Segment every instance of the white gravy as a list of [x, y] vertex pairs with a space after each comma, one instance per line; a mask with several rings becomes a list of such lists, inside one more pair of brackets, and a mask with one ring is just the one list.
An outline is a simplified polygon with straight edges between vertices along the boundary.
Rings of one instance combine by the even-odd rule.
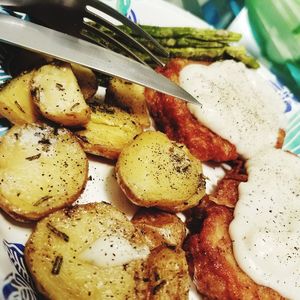
[[237, 152], [245, 158], [249, 158], [262, 149], [269, 147], [273, 147], [276, 143], [278, 135], [278, 130], [285, 127], [283, 112], [284, 112], [284, 103], [268, 82], [263, 79], [253, 70], [247, 69], [244, 64], [229, 60], [221, 62], [216, 62], [208, 66], [199, 64], [194, 64], [188, 65], [181, 70], [179, 77], [180, 85], [197, 99], [203, 105], [188, 104], [190, 110], [195, 117], [203, 124], [222, 137], [228, 140], [237, 147]]
[[300, 291], [300, 158], [282, 150], [269, 148], [247, 161], [248, 181], [239, 185], [239, 199], [234, 212], [234, 219], [230, 225], [230, 234], [233, 241], [233, 248], [235, 257], [239, 265], [253, 280], [259, 284], [270, 287], [289, 299], [299, 299]]

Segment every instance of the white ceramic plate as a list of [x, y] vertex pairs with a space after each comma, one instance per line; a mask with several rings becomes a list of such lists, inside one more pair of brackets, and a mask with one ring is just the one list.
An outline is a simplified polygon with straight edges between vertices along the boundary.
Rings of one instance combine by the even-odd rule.
[[[0, 211], [0, 299], [37, 299], [31, 280], [27, 273], [24, 263], [23, 256], [24, 245], [31, 231], [32, 226], [20, 224], [14, 221], [4, 213]], [[77, 202], [82, 203], [100, 201], [104, 200], [111, 203], [126, 213], [129, 218], [135, 213], [136, 207], [128, 201], [119, 188], [114, 175], [114, 166], [105, 160], [90, 158], [90, 164], [89, 171], [91, 178], [88, 182], [85, 190]], [[137, 0], [132, 2], [131, 8], [128, 13], [128, 16], [135, 21], [144, 24], [166, 26], [182, 26], [207, 27], [206, 23], [189, 13], [164, 1], [158, 0]], [[286, 88], [282, 86], [268, 70], [262, 68], [258, 71], [262, 76], [271, 81], [274, 87], [281, 95], [283, 100], [286, 104], [286, 110], [287, 116], [290, 120], [289, 129], [286, 140], [285, 148], [300, 154], [300, 134], [298, 129], [300, 125], [300, 116], [297, 112], [299, 108], [293, 97]], [[208, 189], [212, 190], [217, 180], [222, 177], [224, 173], [224, 169], [220, 167], [216, 168], [204, 166], [204, 173], [210, 180], [208, 183]], [[8, 77], [1, 68], [0, 64], [0, 83], [7, 79]], [[199, 299], [200, 297], [192, 288], [190, 294], [190, 299]], [[0, 122], [0, 134], [6, 131], [5, 124]], [[112, 6], [116, 5], [116, 1], [112, 0], [105, 1]]]

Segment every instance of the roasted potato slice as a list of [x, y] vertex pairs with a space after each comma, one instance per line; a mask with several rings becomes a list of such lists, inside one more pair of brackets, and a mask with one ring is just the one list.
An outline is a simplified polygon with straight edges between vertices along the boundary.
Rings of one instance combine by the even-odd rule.
[[32, 79], [33, 75], [33, 70], [32, 72], [24, 73], [4, 84], [0, 89], [0, 114], [14, 124], [22, 125], [21, 124], [36, 122], [38, 118], [38, 112], [31, 96], [30, 87], [30, 83]]
[[185, 255], [185, 253], [181, 248], [176, 249], [168, 247], [162, 246], [151, 251], [148, 261], [149, 282], [148, 295], [148, 300], [159, 300], [157, 299], [166, 300], [183, 300], [188, 299], [188, 295], [190, 284], [190, 279], [188, 271], [188, 266]]
[[109, 82], [107, 90], [106, 101], [114, 103], [119, 106], [124, 108], [137, 117], [139, 122], [143, 128], [148, 128], [150, 125], [150, 118], [148, 112], [144, 94], [145, 89], [143, 86], [132, 83], [122, 79], [114, 78]]
[[145, 263], [150, 252], [148, 247], [144, 242], [142, 235], [137, 231], [125, 215], [109, 204], [101, 203], [91, 203], [60, 210], [39, 221], [34, 231], [25, 246], [25, 261], [39, 291], [50, 299], [73, 299], [145, 299], [148, 283], [144, 280], [147, 270]]
[[77, 126], [86, 124], [90, 118], [90, 110], [81, 92], [76, 78], [69, 64], [50, 64], [43, 66], [34, 72], [31, 84], [31, 92], [34, 100], [44, 117], [57, 123], [67, 126]]
[[86, 184], [88, 171], [88, 162], [85, 154], [77, 140], [67, 129], [56, 129], [46, 125], [28, 124], [19, 126], [14, 125], [1, 140], [0, 149], [0, 207], [15, 219], [22, 221], [36, 220], [41, 218], [53, 211], [69, 204], [76, 200]]
[[85, 151], [89, 153], [102, 156], [111, 159], [117, 159], [120, 153], [125, 146], [132, 142], [135, 137], [142, 132], [142, 128], [138, 123], [135, 117], [117, 107], [109, 106], [105, 104], [101, 105], [92, 106], [91, 118], [89, 122], [85, 127], [85, 129], [77, 132], [76, 133]]
[[89, 99], [93, 97], [97, 91], [98, 87], [97, 79], [96, 76], [92, 70], [80, 65], [73, 63], [71, 63], [71, 67], [74, 74], [76, 78], [84, 98], [85, 99]]
[[160, 132], [149, 131], [141, 134], [128, 146], [124, 148], [119, 157], [116, 166], [116, 173], [119, 184], [121, 188], [128, 198], [134, 203], [140, 206], [149, 207], [157, 207], [167, 211], [176, 212], [185, 210], [198, 204], [205, 192], [205, 182], [202, 173], [202, 166], [200, 161], [190, 154], [189, 150], [183, 145], [169, 140], [166, 135]]
[[176, 215], [155, 209], [150, 208], [148, 209], [141, 209], [133, 216], [132, 222], [141, 232], [146, 240], [150, 248], [153, 249], [161, 245], [167, 245], [177, 247], [181, 247], [185, 238], [186, 234], [186, 229], [184, 223]]

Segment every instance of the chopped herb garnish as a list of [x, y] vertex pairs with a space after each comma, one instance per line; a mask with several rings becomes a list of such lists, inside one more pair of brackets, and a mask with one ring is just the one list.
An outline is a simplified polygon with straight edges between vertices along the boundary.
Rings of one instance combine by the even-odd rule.
[[56, 88], [60, 91], [64, 91], [65, 89], [62, 84], [58, 83], [56, 83]]
[[51, 145], [51, 144], [50, 140], [43, 137], [42, 139], [38, 141], [39, 144], [50, 145]]
[[15, 103], [18, 108], [21, 112], [25, 113], [24, 109], [22, 108], [20, 104], [16, 101], [15, 102]]
[[42, 197], [37, 201], [33, 204], [33, 206], [37, 206], [51, 198], [53, 197], [51, 196], [44, 196]]
[[63, 232], [54, 227], [52, 224], [48, 223], [47, 224], [47, 228], [51, 230], [51, 232], [52, 232], [60, 238], [67, 242], [69, 241], [69, 236]]
[[26, 157], [26, 160], [33, 161], [31, 160], [39, 159], [41, 155], [41, 153], [28, 157]]
[[75, 103], [75, 104], [71, 106], [70, 110], [72, 110], [77, 106], [81, 104], [79, 103]]
[[53, 264], [53, 266], [51, 272], [54, 275], [58, 275], [60, 271], [63, 260], [63, 257], [61, 256], [56, 256], [55, 260]]

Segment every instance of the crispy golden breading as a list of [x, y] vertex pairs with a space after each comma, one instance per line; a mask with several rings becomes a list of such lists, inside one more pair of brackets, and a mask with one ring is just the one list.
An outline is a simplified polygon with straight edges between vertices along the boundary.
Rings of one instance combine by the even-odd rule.
[[269, 288], [258, 285], [247, 275], [239, 268], [234, 258], [231, 241], [228, 230], [229, 225], [233, 218], [233, 210], [227, 207], [211, 203], [205, 208], [201, 208], [204, 215], [204, 219], [200, 232], [192, 234], [186, 241], [185, 246], [189, 263], [190, 272], [198, 291], [208, 299], [218, 299], [222, 300], [229, 299], [285, 299], [276, 292]]
[[[191, 113], [188, 108], [186, 103], [178, 99], [152, 90], [146, 89], [145, 94], [148, 107], [157, 127], [168, 135], [169, 138], [185, 144], [188, 147], [192, 154], [202, 161], [209, 161], [211, 160], [220, 162], [224, 161], [235, 160], [238, 156], [235, 146], [228, 141], [222, 138], [200, 123]], [[159, 68], [158, 72], [169, 78], [173, 81], [178, 83], [179, 71], [190, 62], [186, 60], [178, 59], [173, 60], [163, 68]]]
[[238, 161], [231, 162], [232, 167], [220, 181], [218, 184], [216, 189], [212, 196], [208, 197], [215, 203], [220, 205], [224, 205], [228, 207], [233, 208], [238, 200], [238, 187], [241, 182], [246, 182], [248, 178], [244, 165], [245, 162], [241, 160], [236, 160]]

